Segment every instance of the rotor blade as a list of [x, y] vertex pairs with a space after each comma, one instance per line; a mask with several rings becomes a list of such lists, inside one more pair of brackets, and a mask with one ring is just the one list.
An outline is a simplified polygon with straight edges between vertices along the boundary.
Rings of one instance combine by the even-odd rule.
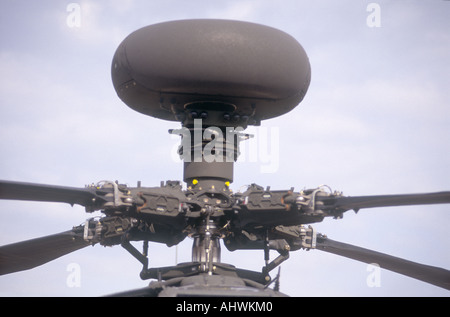
[[382, 268], [420, 280], [430, 284], [450, 290], [450, 271], [445, 269], [418, 263], [385, 254], [356, 246], [332, 240], [323, 235], [317, 234], [316, 248], [320, 250], [349, 258], [370, 264], [374, 263], [379, 265]]
[[62, 202], [72, 204], [78, 204], [83, 206], [92, 205], [94, 200], [97, 196], [92, 188], [80, 188], [59, 186], [20, 182], [0, 180], [0, 199], [22, 200], [35, 201], [58, 202]]
[[89, 245], [83, 238], [83, 231], [84, 226], [79, 226], [69, 231], [16, 243], [11, 244], [0, 247], [0, 275], [26, 270], [36, 267]]
[[356, 211], [362, 208], [384, 207], [395, 206], [414, 205], [439, 204], [450, 203], [450, 191], [444, 192], [427, 193], [417, 194], [384, 195], [374, 196], [343, 196], [321, 197], [316, 198], [324, 203], [324, 209], [333, 209], [341, 211], [344, 211], [352, 209]]

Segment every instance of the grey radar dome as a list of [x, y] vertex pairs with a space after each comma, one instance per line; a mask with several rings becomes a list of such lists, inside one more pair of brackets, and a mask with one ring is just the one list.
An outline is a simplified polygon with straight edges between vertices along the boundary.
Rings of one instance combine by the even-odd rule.
[[165, 120], [180, 121], [188, 111], [198, 107], [226, 113], [231, 116], [236, 115], [249, 118], [249, 124], [256, 124], [262, 120], [272, 118], [287, 113], [300, 103], [306, 94], [311, 79], [311, 67], [307, 56], [301, 45], [291, 36], [277, 29], [253, 23], [237, 21], [200, 19], [165, 22], [148, 26], [137, 30], [124, 39], [116, 51], [112, 63], [112, 79], [115, 90], [122, 101], [133, 109], [144, 114]]

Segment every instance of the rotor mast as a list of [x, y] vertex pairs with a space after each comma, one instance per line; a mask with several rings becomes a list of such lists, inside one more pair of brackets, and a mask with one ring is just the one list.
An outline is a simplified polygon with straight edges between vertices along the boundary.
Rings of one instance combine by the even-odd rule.
[[183, 179], [186, 183], [190, 192], [205, 203], [202, 209], [202, 217], [191, 236], [194, 240], [192, 250], [192, 262], [200, 262], [202, 271], [212, 274], [213, 268], [213, 263], [220, 263], [220, 242], [221, 236], [216, 212], [220, 210], [220, 204], [231, 199], [232, 191], [228, 188], [233, 181], [233, 166], [239, 155], [239, 143], [251, 136], [242, 132], [247, 126], [250, 116], [237, 114], [235, 105], [219, 102], [195, 102], [185, 106], [185, 112], [176, 114], [182, 124], [182, 128], [168, 131], [172, 134], [179, 134], [182, 138], [178, 153], [183, 161], [184, 167]]
[[239, 155], [239, 143], [244, 140], [250, 137], [250, 135], [242, 133], [247, 126], [250, 116], [237, 114], [235, 105], [220, 102], [196, 102], [185, 106], [186, 110], [182, 113], [177, 113], [176, 117], [180, 119], [182, 125], [181, 129], [168, 130], [172, 134], [177, 134], [182, 137], [181, 144], [178, 150], [178, 153], [184, 164], [184, 172], [183, 179], [187, 184], [193, 188], [226, 190], [233, 181], [233, 166]]
[[205, 220], [203, 225], [197, 228], [198, 233], [193, 236], [194, 240], [192, 250], [192, 262], [197, 262], [201, 263], [200, 271], [206, 272], [210, 275], [212, 275], [214, 268], [214, 263], [221, 263], [221, 258], [220, 237], [217, 233], [217, 228], [214, 222], [209, 220]]

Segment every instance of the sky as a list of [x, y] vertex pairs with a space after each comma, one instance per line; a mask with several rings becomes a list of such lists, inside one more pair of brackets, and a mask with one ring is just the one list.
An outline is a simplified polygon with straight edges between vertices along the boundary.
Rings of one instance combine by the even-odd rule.
[[[182, 165], [174, 153], [180, 138], [169, 135], [168, 129], [178, 128], [179, 124], [148, 117], [131, 110], [118, 98], [112, 85], [110, 71], [113, 54], [120, 43], [128, 34], [142, 27], [165, 21], [200, 18], [231, 19], [258, 23], [277, 28], [293, 36], [307, 52], [312, 68], [312, 80], [304, 100], [289, 114], [262, 122], [261, 127], [247, 130], [257, 136], [250, 142], [258, 155], [250, 157], [248, 147], [235, 166], [233, 190], [254, 183], [274, 189], [306, 189], [324, 184], [349, 196], [450, 191], [450, 62], [450, 1], [367, 1], [285, 1], [179, 1], [112, 0], [108, 1], [48, 1], [0, 0], [0, 179], [79, 187], [103, 180], [116, 180], [134, 187], [139, 180], [145, 186], [159, 186], [161, 180], [182, 180]], [[343, 219], [326, 219], [313, 227], [334, 240], [356, 245], [421, 263], [450, 269], [449, 205], [435, 205], [368, 209], [345, 214]], [[148, 282], [139, 279], [141, 264], [120, 247], [109, 248], [95, 246], [80, 250], [37, 268], [0, 277], [0, 296], [99, 296], [146, 286]], [[316, 250], [291, 252], [290, 259], [281, 265], [281, 292], [294, 296], [450, 296], [446, 290], [385, 270], [378, 273], [376, 286], [370, 283], [373, 271], [366, 264]], [[0, 201], [0, 245], [16, 242], [69, 230], [94, 215], [84, 213], [84, 208], [65, 204], [11, 201]], [[175, 248], [151, 242], [149, 253], [150, 266], [155, 267], [190, 261], [192, 240], [188, 238]], [[260, 270], [264, 263], [262, 251], [230, 251], [222, 246], [222, 261], [245, 269]], [[71, 279], [75, 269], [79, 278], [75, 284]]]

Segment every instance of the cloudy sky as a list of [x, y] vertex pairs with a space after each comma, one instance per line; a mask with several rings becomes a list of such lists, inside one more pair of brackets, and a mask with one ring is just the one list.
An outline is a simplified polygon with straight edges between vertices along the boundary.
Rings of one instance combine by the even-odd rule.
[[[415, 193], [450, 190], [450, 31], [450, 2], [441, 0], [419, 1], [286, 1], [167, 1], [119, 0], [103, 1], [49, 1], [0, 0], [0, 179], [80, 187], [101, 180], [116, 180], [134, 186], [139, 179], [146, 186], [158, 186], [161, 180], [182, 180], [182, 164], [172, 157], [179, 140], [166, 132], [171, 128], [179, 128], [178, 124], [147, 117], [131, 110], [120, 101], [113, 88], [110, 75], [111, 60], [117, 46], [131, 32], [144, 26], [165, 21], [196, 18], [215, 18], [241, 20], [265, 24], [287, 32], [297, 39], [307, 51], [312, 67], [312, 81], [304, 101], [287, 115], [263, 122], [261, 129], [248, 129], [257, 135], [278, 135], [270, 146], [275, 150], [268, 158], [256, 143], [257, 160], [244, 155], [235, 166], [233, 189], [253, 183], [277, 189], [305, 189], [325, 184], [348, 195]], [[340, 220], [327, 219], [313, 227], [332, 239], [365, 247], [429, 265], [450, 268], [449, 205], [365, 209], [356, 214], [349, 212]], [[139, 280], [140, 264], [123, 249], [97, 246], [83, 249], [35, 269], [0, 277], [0, 296], [97, 296], [145, 286], [148, 282]], [[368, 285], [369, 272], [366, 264], [314, 250], [294, 252], [281, 268], [281, 291], [293, 296], [450, 296], [448, 291], [387, 271], [381, 271], [378, 288]], [[52, 203], [0, 201], [0, 245], [69, 230], [89, 217], [81, 207]], [[150, 244], [150, 266], [166, 266], [190, 260], [191, 240], [187, 239], [176, 248]], [[263, 252], [229, 252], [223, 247], [222, 261], [247, 269], [260, 270], [263, 264]], [[80, 284], [74, 286], [67, 282], [74, 264], [80, 271]], [[72, 7], [79, 13], [74, 20]]]

